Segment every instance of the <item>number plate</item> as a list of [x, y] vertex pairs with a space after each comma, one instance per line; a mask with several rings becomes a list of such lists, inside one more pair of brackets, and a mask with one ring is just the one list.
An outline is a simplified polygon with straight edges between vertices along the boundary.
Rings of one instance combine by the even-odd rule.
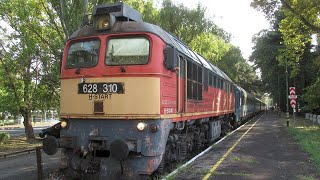
[[98, 94], [113, 93], [124, 94], [124, 83], [114, 82], [116, 83], [79, 83], [78, 86], [78, 94]]

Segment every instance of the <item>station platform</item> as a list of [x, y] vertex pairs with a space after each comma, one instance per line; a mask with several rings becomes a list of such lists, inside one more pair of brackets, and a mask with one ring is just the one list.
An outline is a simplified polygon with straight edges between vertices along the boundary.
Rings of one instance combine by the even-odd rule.
[[294, 140], [287, 130], [288, 129], [275, 111], [271, 111], [256, 117], [220, 142], [216, 144], [208, 151], [188, 165], [176, 174], [173, 179], [178, 180], [194, 179], [227, 180], [252, 179], [270, 179], [274, 180], [283, 179], [320, 179], [320, 173], [312, 163], [307, 153], [303, 152], [301, 148]]

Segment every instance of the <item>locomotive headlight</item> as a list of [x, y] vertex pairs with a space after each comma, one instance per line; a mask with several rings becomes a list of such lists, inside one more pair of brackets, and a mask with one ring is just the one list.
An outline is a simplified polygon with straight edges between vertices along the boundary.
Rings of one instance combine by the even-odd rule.
[[115, 21], [115, 16], [114, 16], [110, 14], [103, 14], [101, 15], [96, 15], [94, 18], [94, 22], [93, 24], [96, 30], [107, 30], [111, 28], [112, 28], [112, 27], [116, 20]]
[[103, 28], [108, 28], [109, 26], [109, 21], [107, 20], [102, 20], [101, 25]]
[[143, 131], [147, 126], [147, 124], [143, 122], [139, 122], [137, 125], [137, 129], [140, 131]]
[[62, 129], [63, 127], [63, 129], [68, 128], [69, 124], [70, 123], [66, 120], [61, 120], [61, 121], [60, 125]]

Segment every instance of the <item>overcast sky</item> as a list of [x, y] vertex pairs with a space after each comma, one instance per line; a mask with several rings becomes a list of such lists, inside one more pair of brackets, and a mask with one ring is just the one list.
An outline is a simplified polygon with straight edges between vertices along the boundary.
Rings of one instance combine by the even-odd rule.
[[250, 7], [251, 0], [173, 0], [173, 2], [182, 3], [186, 6], [192, 8], [196, 7], [197, 3], [200, 2], [207, 10], [207, 16], [212, 17], [214, 22], [220, 27], [226, 31], [232, 34], [232, 38], [231, 43], [236, 46], [240, 47], [243, 54], [244, 58], [248, 59], [252, 51], [253, 44], [252, 43], [252, 39], [253, 35], [259, 32], [260, 30], [269, 28], [269, 24], [261, 12], [259, 12]]

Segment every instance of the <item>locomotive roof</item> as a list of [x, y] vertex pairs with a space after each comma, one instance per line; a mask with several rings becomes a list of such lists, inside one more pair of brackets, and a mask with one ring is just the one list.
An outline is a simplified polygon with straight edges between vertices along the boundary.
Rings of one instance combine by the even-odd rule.
[[185, 55], [189, 57], [188, 59], [196, 63], [201, 65], [206, 68], [210, 71], [231, 82], [233, 81], [222, 71], [216, 66], [192, 50], [181, 41], [180, 39], [156, 25], [144, 22], [128, 21], [117, 21], [111, 29], [107, 31], [97, 31], [91, 26], [86, 25], [82, 27], [75, 32], [71, 35], [70, 39], [87, 36], [103, 34], [115, 34], [119, 33], [142, 32], [148, 32], [156, 35], [160, 37], [166, 44], [170, 44], [176, 48], [180, 52]]

